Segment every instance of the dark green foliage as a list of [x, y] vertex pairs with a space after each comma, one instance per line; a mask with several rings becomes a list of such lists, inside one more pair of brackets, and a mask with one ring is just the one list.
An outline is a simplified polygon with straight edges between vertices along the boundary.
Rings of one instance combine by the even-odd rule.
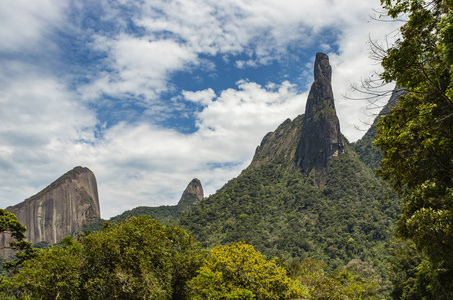
[[[113, 224], [125, 221], [131, 218], [144, 215], [149, 216], [154, 219], [155, 219], [164, 224], [176, 223], [182, 213], [189, 210], [200, 201], [203, 199], [203, 190], [200, 181], [195, 178], [190, 182], [177, 205], [169, 206], [152, 207], [142, 206], [134, 208], [131, 210], [126, 211], [119, 215], [111, 218], [107, 223]], [[83, 231], [86, 232], [95, 232], [101, 229], [106, 221], [100, 218], [96, 221], [84, 226]]]
[[5, 297], [10, 296], [6, 299], [79, 299], [80, 287], [80, 281], [79, 281], [81, 261], [81, 245], [73, 241], [71, 237], [66, 237], [61, 245], [54, 246], [46, 250], [42, 250], [38, 251], [35, 258], [27, 260], [21, 265], [21, 269], [10, 274], [10, 277], [3, 278], [0, 286], [3, 293], [0, 293], [0, 297]]
[[164, 224], [176, 223], [179, 218], [182, 214], [182, 209], [176, 205], [174, 206], [166, 206], [152, 207], [142, 206], [134, 208], [131, 210], [126, 211], [119, 215], [113, 217], [107, 221], [99, 218], [98, 220], [90, 224], [83, 227], [83, 232], [96, 232], [103, 228], [105, 223], [114, 224], [120, 223], [132, 218], [140, 216], [148, 216], [159, 221]]
[[25, 232], [28, 229], [19, 222], [14, 214], [3, 209], [0, 209], [0, 234], [6, 233], [10, 235], [13, 240], [9, 244], [7, 248], [17, 251], [14, 259], [5, 261], [2, 264], [2, 268], [7, 270], [12, 271], [20, 267], [24, 261], [33, 258], [36, 254], [36, 250], [32, 246], [30, 242], [25, 241]]
[[436, 268], [428, 256], [416, 248], [415, 244], [410, 240], [395, 239], [391, 245], [389, 251], [391, 255], [389, 267], [389, 277], [392, 283], [392, 293], [391, 295], [393, 299], [413, 300], [424, 299], [451, 299], [452, 295], [452, 287], [449, 282], [451, 275], [449, 269], [443, 268]]
[[[386, 246], [391, 236], [398, 209], [395, 198], [382, 186], [370, 169], [360, 162], [347, 145], [347, 152], [331, 160], [325, 185], [321, 187], [315, 186], [309, 177], [300, 172], [298, 168], [291, 168], [292, 161], [288, 161], [287, 157], [297, 146], [289, 145], [284, 149], [270, 147], [269, 142], [261, 145], [250, 167], [242, 172], [240, 176], [230, 181], [216, 193], [203, 201], [196, 207], [181, 217], [179, 224], [190, 230], [204, 246], [243, 241], [251, 244], [262, 253], [271, 257], [279, 255], [302, 258], [313, 257], [327, 263], [329, 270], [345, 265], [352, 259], [360, 258], [376, 265], [381, 273], [385, 273]], [[265, 149], [272, 149], [280, 154], [270, 159], [262, 154]], [[289, 139], [282, 134], [277, 141]], [[285, 124], [286, 128], [292, 128], [290, 124]], [[268, 136], [269, 141], [274, 137]]]
[[165, 226], [143, 215], [112, 226], [107, 224], [97, 233], [82, 235], [76, 241], [71, 237], [64, 238], [61, 243], [37, 252], [36, 257], [25, 261], [21, 268], [0, 279], [0, 299], [165, 299], [283, 299], [292, 299], [300, 297], [314, 299], [374, 299], [379, 289], [379, 278], [368, 264], [358, 260], [354, 260], [332, 272], [326, 272], [323, 265], [307, 259], [300, 263], [293, 261], [288, 264], [276, 259], [268, 260], [252, 247], [243, 242], [216, 247], [209, 252], [200, 250], [196, 241], [185, 231], [175, 226]]
[[[453, 84], [453, 60], [451, 55], [453, 47], [451, 36], [453, 25], [453, 1], [445, 1], [399, 0], [395, 1], [383, 0], [381, 2], [391, 17], [396, 18], [403, 13], [408, 20], [400, 29], [400, 37], [392, 47], [383, 52], [382, 66], [384, 70], [380, 77], [386, 82], [394, 81], [407, 93], [399, 98], [398, 105], [391, 109], [391, 113], [378, 122], [377, 133], [375, 144], [382, 152], [383, 158], [378, 174], [391, 185], [403, 202], [402, 213], [397, 226], [399, 236], [414, 243], [415, 248], [423, 259], [418, 268], [421, 275], [409, 277], [416, 281], [413, 286], [424, 286], [426, 282], [426, 274], [430, 274], [429, 293], [433, 299], [453, 299], [453, 256], [450, 251], [453, 247]], [[412, 289], [415, 293], [413, 298], [426, 296], [422, 290]], [[398, 294], [405, 298], [404, 289]], [[399, 251], [400, 255], [405, 255], [405, 251]], [[396, 281], [396, 286], [402, 282]]]
[[327, 272], [324, 264], [312, 259], [307, 258], [300, 262], [294, 259], [288, 263], [288, 268], [290, 277], [298, 281], [303, 285], [308, 287], [311, 292], [311, 299], [381, 299], [379, 295], [381, 278], [370, 265], [358, 259], [352, 260], [348, 265], [339, 267], [331, 272]]
[[148, 216], [159, 221], [164, 224], [176, 223], [179, 218], [182, 214], [182, 210], [177, 206], [168, 206], [152, 207], [140, 206], [124, 212], [121, 214], [113, 217], [107, 221], [99, 218], [97, 221], [83, 227], [83, 232], [96, 232], [104, 227], [105, 223], [114, 224], [120, 223], [132, 218], [140, 216]]
[[42, 242], [38, 242], [34, 244], [33, 243], [33, 248], [42, 249], [46, 249], [50, 247], [50, 243], [46, 241], [40, 241]]
[[372, 145], [372, 143], [376, 134], [376, 122], [374, 122], [369, 129], [361, 139], [356, 142], [351, 144], [351, 145], [359, 157], [362, 162], [372, 169], [378, 168], [382, 159], [382, 155], [379, 153], [377, 148]]
[[25, 237], [24, 233], [27, 231], [26, 227], [24, 226], [19, 222], [14, 214], [3, 209], [0, 209], [0, 233], [7, 232], [8, 232], [15, 241], [13, 242], [18, 242], [22, 241]]
[[399, 89], [396, 87], [393, 92], [388, 102], [382, 109], [376, 117], [374, 121], [368, 130], [362, 138], [356, 142], [350, 144], [359, 157], [361, 161], [373, 170], [379, 168], [383, 157], [378, 148], [373, 145], [377, 132], [377, 126], [378, 120], [384, 117], [390, 113], [390, 109], [396, 105], [399, 97], [404, 94], [404, 90]]
[[195, 275], [202, 257], [199, 253], [196, 242], [191, 236], [175, 226], [163, 226], [155, 220], [142, 216], [111, 226], [104, 227], [101, 231], [84, 237], [82, 241], [84, 248], [84, 266], [82, 270], [83, 294], [85, 299], [104, 299], [108, 298], [129, 299], [181, 299], [186, 292], [185, 282]]
[[417, 250], [411, 241], [396, 240], [392, 244], [390, 249], [391, 257], [389, 267], [389, 277], [392, 282], [392, 293], [391, 295], [393, 299], [416, 300], [423, 298], [426, 299], [435, 299], [429, 290], [430, 283], [431, 283], [429, 272], [427, 266], [429, 270], [429, 263], [420, 251]]
[[190, 234], [175, 226], [165, 226], [148, 217], [142, 216], [114, 225], [106, 225], [98, 232], [78, 237], [80, 241], [73, 241], [72, 237], [67, 237], [59, 244], [38, 252], [37, 257], [24, 262], [20, 269], [3, 278], [0, 282], [0, 297], [16, 297], [20, 299], [185, 299], [188, 294], [187, 282], [195, 276], [205, 257], [205, 252], [200, 250], [197, 243]]

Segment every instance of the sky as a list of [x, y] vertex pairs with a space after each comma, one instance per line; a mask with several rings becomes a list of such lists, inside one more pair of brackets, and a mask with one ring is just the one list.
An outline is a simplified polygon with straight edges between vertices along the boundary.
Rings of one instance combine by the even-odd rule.
[[304, 113], [308, 91], [313, 80], [313, 65], [316, 52], [324, 52], [329, 56], [333, 71], [332, 82], [337, 112], [343, 134], [352, 142], [360, 138], [378, 111], [369, 110], [370, 102], [348, 99], [364, 97], [350, 87], [380, 72], [380, 64], [370, 57], [370, 40], [384, 46], [395, 38], [395, 31], [400, 24], [380, 21], [380, 0], [136, 0], [77, 0], [0, 0], [0, 200], [0, 209], [16, 204], [33, 195], [76, 166], [89, 167], [97, 178], [102, 217], [106, 219], [138, 206], [176, 205], [185, 188], [194, 177], [201, 180], [206, 196], [213, 193], [248, 166], [261, 139], [285, 120]]

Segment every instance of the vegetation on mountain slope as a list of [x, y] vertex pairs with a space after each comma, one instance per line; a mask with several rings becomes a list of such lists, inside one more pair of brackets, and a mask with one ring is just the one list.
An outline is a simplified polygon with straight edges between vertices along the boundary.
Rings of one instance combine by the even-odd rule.
[[294, 260], [288, 265], [279, 259], [268, 259], [251, 246], [241, 242], [216, 247], [208, 251], [202, 249], [189, 233], [173, 225], [165, 226], [148, 217], [142, 216], [112, 225], [107, 225], [97, 232], [80, 236], [75, 240], [71, 237], [67, 237], [59, 244], [38, 250], [36, 256], [21, 262], [20, 267], [0, 276], [0, 299], [179, 299], [259, 299], [263, 300], [274, 299], [282, 300], [302, 297], [312, 299], [376, 299], [380, 287], [378, 278], [367, 264], [359, 260], [353, 262], [332, 272], [325, 272], [323, 265], [313, 260], [298, 261]]
[[177, 221], [183, 213], [189, 210], [203, 199], [204, 195], [202, 186], [200, 180], [194, 178], [188, 185], [184, 191], [177, 205], [171, 205], [155, 207], [142, 206], [131, 209], [111, 218], [107, 221], [100, 218], [95, 222], [84, 227], [82, 231], [90, 231], [94, 232], [99, 230], [103, 227], [105, 222], [113, 224], [125, 221], [131, 218], [143, 215], [149, 216], [164, 224], [176, 223]]
[[[396, 19], [402, 14], [409, 20], [400, 28], [400, 37], [392, 47], [383, 51], [382, 65], [384, 70], [380, 77], [387, 82], [395, 81], [397, 85], [405, 90], [406, 94], [400, 97], [397, 106], [391, 109], [391, 113], [379, 121], [375, 144], [380, 150], [383, 156], [379, 175], [389, 183], [402, 200], [402, 214], [398, 222], [398, 236], [407, 240], [394, 252], [395, 260], [399, 261], [409, 253], [416, 251], [420, 260], [415, 274], [413, 263], [409, 265], [399, 264], [402, 269], [398, 274], [412, 273], [411, 280], [406, 280], [406, 286], [402, 285], [403, 279], [394, 277], [395, 288], [402, 290], [395, 299], [453, 299], [453, 257], [451, 253], [453, 246], [453, 63], [453, 2], [449, 0], [424, 1], [420, 0], [381, 1], [391, 17]], [[424, 292], [414, 293], [410, 287], [426, 287]]]
[[197, 276], [191, 279], [189, 285], [192, 291], [191, 299], [261, 299], [265, 300], [292, 299], [303, 297], [309, 297], [309, 292], [307, 288], [298, 284], [297, 282], [289, 278], [285, 269], [277, 264], [275, 260], [267, 261], [262, 254], [256, 251], [253, 247], [242, 242], [237, 243], [224, 246], [218, 246], [211, 250], [209, 256], [204, 262], [199, 271]]
[[[265, 255], [303, 258], [310, 257], [326, 262], [330, 270], [346, 265], [351, 259], [360, 258], [376, 266], [385, 274], [386, 246], [392, 234], [393, 227], [398, 211], [397, 200], [380, 183], [369, 168], [361, 163], [350, 147], [346, 146], [346, 152], [330, 160], [325, 186], [319, 187], [314, 185], [311, 179], [294, 167], [288, 159], [296, 148], [294, 144], [287, 144], [285, 150], [265, 143], [260, 146], [263, 151], [268, 148], [278, 153], [271, 158], [258, 151], [250, 167], [245, 170], [236, 178], [231, 180], [222, 188], [181, 217], [179, 224], [191, 231], [204, 246], [215, 245], [244, 241], [253, 245]], [[279, 141], [289, 141], [302, 116], [291, 122], [285, 122], [276, 132]], [[276, 137], [268, 136], [268, 141]]]

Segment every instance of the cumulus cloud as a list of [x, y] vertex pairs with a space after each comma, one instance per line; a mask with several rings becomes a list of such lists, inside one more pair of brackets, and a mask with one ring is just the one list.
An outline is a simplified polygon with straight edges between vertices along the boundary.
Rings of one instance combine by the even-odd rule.
[[[370, 96], [359, 92], [351, 87], [356, 86], [361, 90], [361, 81], [371, 79], [378, 81], [378, 73], [382, 71], [380, 64], [371, 57], [370, 48], [370, 41], [384, 41], [390, 44], [394, 41], [395, 37], [389, 34], [395, 31], [399, 24], [390, 22], [382, 22], [372, 19], [372, 10], [369, 16], [358, 16], [351, 20], [350, 26], [344, 28], [339, 36], [337, 41], [339, 52], [327, 51], [329, 56], [333, 71], [332, 85], [336, 99], [336, 106], [340, 121], [342, 131], [351, 141], [355, 141], [361, 138], [388, 99], [387, 97], [383, 97], [376, 102], [371, 103], [366, 100], [358, 100]], [[381, 90], [383, 92], [393, 89], [393, 85], [383, 86]]]
[[[147, 97], [153, 99], [168, 88], [168, 77], [171, 72], [199, 65], [201, 55], [222, 55], [226, 58], [240, 54], [249, 58], [236, 60], [236, 67], [241, 68], [259, 66], [288, 56], [291, 49], [308, 49], [314, 46], [327, 50], [326, 44], [349, 33], [368, 32], [373, 26], [367, 24], [373, 3], [369, 1], [330, 1], [326, 0], [309, 2], [293, 1], [276, 2], [275, 0], [251, 1], [174, 0], [170, 1], [148, 0], [135, 4], [134, 15], [120, 13], [115, 2], [109, 5], [104, 4], [104, 13], [109, 19], [116, 18], [124, 23], [131, 22], [142, 30], [132, 33], [122, 30], [115, 36], [111, 32], [95, 34], [93, 45], [95, 49], [106, 53], [107, 68], [111, 68], [116, 72], [100, 73], [99, 79], [87, 87], [88, 95], [124, 93], [143, 94]], [[363, 58], [365, 45], [341, 43], [341, 48], [354, 46]]]
[[306, 95], [299, 95], [290, 83], [274, 84], [264, 87], [252, 82], [240, 81], [236, 89], [225, 90], [217, 98], [212, 90], [184, 93], [186, 97], [203, 100], [206, 105], [197, 118], [198, 131], [189, 135], [143, 122], [131, 124], [124, 121], [103, 131], [102, 139], [95, 139], [96, 119], [94, 113], [74, 100], [74, 95], [70, 93], [54, 78], [37, 78], [33, 74], [25, 78], [12, 78], [2, 90], [0, 101], [8, 109], [2, 111], [0, 136], [2, 140], [0, 154], [2, 166], [1, 182], [2, 206], [12, 205], [34, 194], [68, 170], [77, 165], [88, 166], [97, 175], [103, 216], [109, 217], [139, 205], [150, 205], [175, 204], [188, 182], [195, 177], [201, 179], [207, 194], [212, 193], [228, 180], [238, 175], [251, 159], [255, 148], [267, 132], [273, 130], [288, 117], [294, 117], [304, 109]]
[[[0, 104], [2, 108], [0, 112], [0, 166], [0, 185], [2, 206], [16, 203], [36, 193], [38, 188], [42, 188], [43, 180], [48, 180], [54, 176], [56, 170], [62, 172], [71, 166], [70, 155], [77, 151], [78, 144], [94, 142], [95, 138], [93, 128], [97, 122], [94, 113], [79, 103], [73, 95], [67, 91], [65, 85], [54, 78], [39, 74], [36, 69], [28, 65], [14, 64], [13, 66], [5, 65], [4, 71], [8, 70], [8, 78], [3, 73], [0, 77]], [[68, 155], [68, 149], [72, 149], [72, 153]]]
[[52, 29], [59, 26], [62, 21], [63, 11], [67, 6], [67, 1], [61, 1], [39, 0], [34, 1], [18, 0], [10, 1], [8, 0], [2, 3], [2, 8], [0, 11], [0, 41], [0, 51], [34, 51], [37, 46], [46, 47], [42, 44], [42, 36], [46, 34], [51, 34]]
[[[0, 77], [0, 207], [12, 205], [32, 195], [76, 165], [88, 166], [97, 175], [103, 217], [109, 217], [139, 205], [175, 204], [188, 182], [196, 176], [201, 180], [207, 193], [212, 193], [246, 167], [262, 137], [285, 120], [303, 113], [312, 72], [313, 58], [308, 61], [292, 61], [294, 48], [303, 56], [311, 56], [320, 49], [328, 54], [333, 68], [333, 85], [339, 117], [343, 131], [352, 141], [364, 134], [355, 130], [367, 104], [347, 101], [342, 98], [351, 83], [358, 82], [378, 68], [368, 57], [368, 37], [381, 39], [398, 25], [374, 22], [369, 18], [376, 1], [341, 0], [300, 1], [251, 0], [186, 0], [102, 1], [95, 4], [89, 1], [74, 2], [39, 0], [33, 2], [17, 0], [7, 4], [0, 14], [0, 60], [2, 64]], [[171, 80], [175, 73], [185, 70], [190, 77], [192, 71], [203, 68], [208, 76], [215, 73], [222, 80], [216, 61], [220, 57], [231, 69], [251, 70], [276, 62], [301, 65], [299, 78], [276, 79], [268, 83], [256, 83], [253, 78], [240, 80], [233, 86], [217, 89], [209, 87], [179, 90]], [[184, 134], [168, 124], [159, 124], [171, 118], [192, 118], [195, 127], [190, 134]], [[173, 93], [171, 98], [164, 98], [164, 93]], [[66, 43], [62, 36], [77, 43]]]
[[109, 72], [101, 72], [99, 78], [93, 82], [81, 88], [80, 91], [88, 98], [96, 99], [103, 95], [112, 95], [118, 97], [130, 94], [137, 96], [143, 95], [145, 100], [151, 100], [156, 99], [159, 93], [168, 89], [168, 81], [170, 72], [183, 69], [186, 64], [195, 60], [196, 56], [190, 49], [171, 40], [166, 40], [150, 41], [144, 38], [136, 38], [122, 34], [114, 39], [107, 39], [106, 37], [96, 36], [94, 44], [95, 49], [109, 53], [106, 63], [108, 68], [113, 69]]
[[209, 105], [212, 101], [213, 99], [216, 95], [212, 88], [208, 88], [208, 89], [200, 91], [193, 92], [191, 91], [187, 91], [183, 90], [182, 92], [184, 99], [197, 103], [199, 103], [202, 105]]
[[[212, 193], [228, 180], [239, 175], [240, 171], [245, 168], [250, 161], [254, 150], [266, 133], [273, 130], [288, 117], [294, 117], [303, 112], [306, 96], [297, 94], [292, 85], [288, 83], [266, 87], [250, 82], [240, 81], [236, 89], [225, 90], [217, 97], [210, 101], [198, 116], [197, 122], [198, 130], [191, 134], [181, 134], [174, 130], [143, 123], [134, 125], [121, 123], [107, 130], [102, 141], [95, 145], [96, 151], [100, 154], [95, 164], [102, 179], [100, 186], [104, 198], [115, 205], [104, 206], [103, 211], [105, 215], [110, 216], [139, 205], [176, 204], [182, 192], [191, 179], [195, 177], [200, 179], [207, 194]], [[205, 93], [212, 97], [211, 91], [199, 91], [198, 96]], [[198, 95], [194, 91], [191, 96]]]

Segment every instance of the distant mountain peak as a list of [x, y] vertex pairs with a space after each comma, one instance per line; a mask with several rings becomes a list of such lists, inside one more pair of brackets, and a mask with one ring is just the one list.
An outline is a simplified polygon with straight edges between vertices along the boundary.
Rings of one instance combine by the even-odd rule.
[[306, 106], [305, 114], [303, 122], [303, 131], [296, 153], [296, 164], [301, 168], [304, 173], [310, 173], [314, 171], [316, 182], [326, 172], [329, 160], [333, 157], [337, 156], [344, 151], [344, 145], [343, 138], [340, 131], [340, 125], [336, 113], [333, 94], [331, 84], [331, 78], [332, 70], [330, 65], [328, 56], [323, 53], [317, 53], [314, 66], [314, 81], [311, 87]]
[[183, 212], [190, 210], [193, 206], [200, 202], [204, 198], [204, 194], [203, 190], [202, 185], [199, 179], [195, 178], [188, 184], [188, 185], [184, 191], [177, 205], [178, 208]]

